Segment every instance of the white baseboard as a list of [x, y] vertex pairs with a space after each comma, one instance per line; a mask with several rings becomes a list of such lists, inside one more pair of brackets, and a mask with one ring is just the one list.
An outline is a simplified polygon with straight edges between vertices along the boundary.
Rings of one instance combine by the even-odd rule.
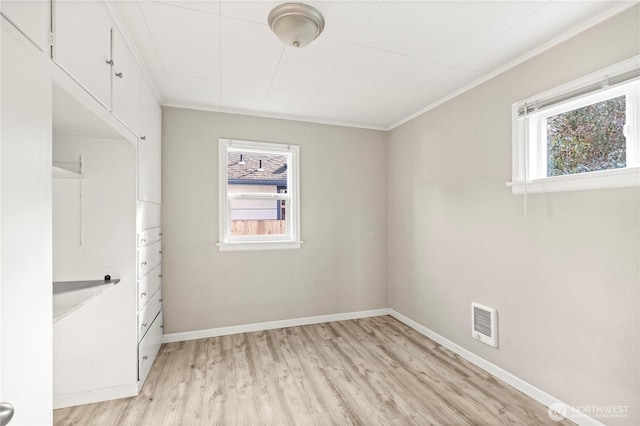
[[389, 315], [450, 350], [530, 397], [548, 407], [555, 404], [563, 404], [567, 409], [567, 418], [580, 426], [604, 426], [602, 423], [588, 416], [577, 410], [571, 410], [570, 405], [565, 403], [514, 375], [489, 362], [475, 354], [438, 334], [426, 327], [392, 309], [389, 309]]
[[68, 407], [87, 404], [115, 399], [138, 396], [138, 386], [136, 382], [135, 384], [100, 389], [82, 392], [68, 394], [56, 395], [53, 396], [53, 408], [55, 409]]
[[389, 315], [391, 311], [387, 308], [379, 309], [318, 316], [291, 319], [242, 325], [200, 330], [189, 332], [172, 333], [163, 335], [163, 343], [168, 343], [198, 339], [251, 332], [298, 326], [317, 324], [336, 321], [340, 321], [378, 316]]

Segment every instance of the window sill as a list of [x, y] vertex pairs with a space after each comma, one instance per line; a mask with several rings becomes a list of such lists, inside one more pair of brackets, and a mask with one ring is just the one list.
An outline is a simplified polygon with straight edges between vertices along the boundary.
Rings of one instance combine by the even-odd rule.
[[243, 241], [241, 242], [222, 242], [217, 244], [220, 251], [248, 251], [271, 250], [299, 249], [303, 241], [267, 241], [247, 242]]
[[593, 172], [533, 179], [526, 183], [523, 181], [507, 182], [506, 185], [511, 188], [513, 194], [557, 192], [624, 187], [640, 186], [640, 167], [627, 167], [629, 168]]

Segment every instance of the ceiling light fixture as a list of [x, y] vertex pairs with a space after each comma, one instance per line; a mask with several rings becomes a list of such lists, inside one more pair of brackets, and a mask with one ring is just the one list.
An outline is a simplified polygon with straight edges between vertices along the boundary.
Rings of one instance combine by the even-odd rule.
[[322, 33], [325, 24], [323, 16], [318, 10], [311, 6], [301, 3], [285, 3], [274, 8], [270, 13], [268, 17], [268, 23], [271, 29], [286, 46], [297, 47], [305, 47], [314, 40]]

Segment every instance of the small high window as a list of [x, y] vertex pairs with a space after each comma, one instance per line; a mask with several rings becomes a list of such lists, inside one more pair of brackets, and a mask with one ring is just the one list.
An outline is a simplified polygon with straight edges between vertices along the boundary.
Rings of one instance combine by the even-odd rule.
[[640, 122], [640, 75], [639, 56], [558, 88], [513, 104], [513, 180], [510, 184], [514, 193], [546, 192], [640, 185], [640, 148], [638, 126]]
[[253, 250], [299, 248], [301, 244], [299, 229], [299, 146], [225, 139], [219, 139], [219, 214], [220, 250]]

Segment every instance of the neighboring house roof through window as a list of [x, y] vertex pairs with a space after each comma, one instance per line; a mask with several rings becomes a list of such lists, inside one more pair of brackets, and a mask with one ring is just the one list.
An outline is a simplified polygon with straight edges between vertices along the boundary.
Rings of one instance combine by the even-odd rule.
[[287, 179], [287, 157], [284, 155], [274, 155], [253, 153], [243, 154], [235, 152], [228, 152], [228, 184], [254, 184], [277, 185], [286, 185]]

